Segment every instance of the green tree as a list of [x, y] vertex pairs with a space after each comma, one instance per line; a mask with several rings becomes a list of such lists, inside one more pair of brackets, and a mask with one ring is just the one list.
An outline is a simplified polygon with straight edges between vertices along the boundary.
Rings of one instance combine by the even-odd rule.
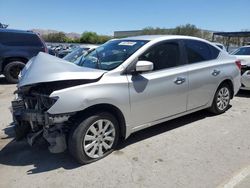
[[98, 43], [101, 44], [105, 43], [106, 42], [112, 38], [111, 36], [103, 35], [99, 35], [98, 39]]
[[98, 35], [97, 33], [93, 32], [92, 32], [87, 31], [83, 33], [80, 38], [80, 42], [83, 43], [98, 44], [104, 43], [112, 38], [112, 37], [104, 35]]
[[80, 42], [83, 43], [87, 43], [94, 44], [98, 43], [98, 37], [97, 33], [93, 32], [89, 32], [87, 31], [83, 33], [80, 38]]
[[195, 25], [189, 24], [185, 24], [187, 25], [182, 25], [178, 26], [173, 30], [173, 34], [179, 35], [183, 35], [192, 36], [201, 37], [202, 34], [200, 29], [198, 29]]
[[43, 35], [42, 38], [47, 42], [67, 42], [68, 39], [65, 34], [66, 33], [60, 32], [56, 33], [50, 33], [46, 35]]

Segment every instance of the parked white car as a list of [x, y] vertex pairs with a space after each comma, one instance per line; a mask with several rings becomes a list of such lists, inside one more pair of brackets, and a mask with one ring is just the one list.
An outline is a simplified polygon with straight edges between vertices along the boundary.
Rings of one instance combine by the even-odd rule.
[[85, 44], [86, 45], [81, 45], [72, 51], [72, 52], [68, 54], [64, 57], [62, 58], [65, 60], [71, 62], [75, 62], [80, 56], [85, 55], [89, 52], [87, 51], [94, 49], [98, 47], [100, 45]]
[[241, 80], [242, 84], [241, 89], [246, 90], [250, 90], [250, 45], [248, 46], [244, 46], [239, 48], [232, 53], [234, 55], [241, 61], [241, 73], [242, 77]]

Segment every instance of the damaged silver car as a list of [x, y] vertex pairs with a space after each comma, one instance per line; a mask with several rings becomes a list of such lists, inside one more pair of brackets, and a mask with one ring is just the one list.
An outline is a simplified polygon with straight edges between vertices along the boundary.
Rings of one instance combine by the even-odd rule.
[[132, 133], [159, 123], [203, 109], [208, 109], [217, 115], [226, 111], [230, 105], [230, 101], [240, 88], [240, 62], [208, 41], [192, 37], [178, 36], [139, 36], [122, 39], [114, 39], [91, 51], [76, 65], [44, 53], [40, 53], [29, 61], [21, 73], [16, 98], [12, 103], [12, 108], [17, 140], [26, 137], [31, 145], [41, 136], [50, 144], [49, 150], [54, 153], [63, 152], [68, 148], [69, 152], [82, 164], [90, 163], [104, 157], [113, 151], [120, 139], [126, 138]]

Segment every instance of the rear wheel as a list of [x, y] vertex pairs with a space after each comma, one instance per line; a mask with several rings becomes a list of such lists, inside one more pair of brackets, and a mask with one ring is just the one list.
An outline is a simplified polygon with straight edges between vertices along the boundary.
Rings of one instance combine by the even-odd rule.
[[119, 128], [118, 123], [115, 117], [109, 113], [103, 112], [104, 113], [99, 113], [95, 115], [87, 117], [86, 119], [82, 121], [72, 129], [69, 138], [68, 146], [70, 152], [73, 156], [79, 163], [84, 164], [90, 163], [98, 160], [106, 156], [112, 152], [118, 142], [119, 134]]
[[231, 96], [232, 95], [231, 90], [228, 84], [222, 84], [217, 90], [215, 95], [214, 98], [213, 103], [210, 109], [209, 109], [212, 113], [217, 114], [219, 114], [223, 113], [229, 109], [230, 102]]
[[17, 83], [18, 81], [18, 76], [22, 69], [23, 69], [25, 65], [26, 64], [20, 61], [11, 61], [13, 62], [9, 62], [5, 67], [3, 72], [6, 78], [9, 83]]

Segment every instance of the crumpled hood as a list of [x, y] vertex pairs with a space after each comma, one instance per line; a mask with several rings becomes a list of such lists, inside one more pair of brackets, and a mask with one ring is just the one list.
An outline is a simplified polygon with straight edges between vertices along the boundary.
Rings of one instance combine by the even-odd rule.
[[40, 52], [37, 56], [33, 57], [26, 65], [22, 71], [20, 75], [20, 79], [18, 85], [18, 87], [35, 84], [38, 83], [50, 82], [68, 80], [92, 80], [100, 78], [106, 71], [102, 70], [88, 68], [82, 67], [79, 66], [64, 60], [42, 52]]

